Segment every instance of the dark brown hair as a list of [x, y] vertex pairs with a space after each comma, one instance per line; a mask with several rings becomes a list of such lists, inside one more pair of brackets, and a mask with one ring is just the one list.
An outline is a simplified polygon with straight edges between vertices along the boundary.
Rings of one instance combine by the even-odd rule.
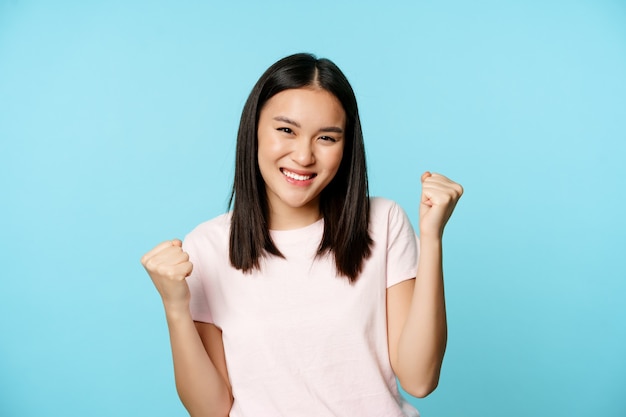
[[229, 205], [233, 207], [229, 249], [231, 265], [246, 272], [259, 267], [259, 257], [270, 255], [284, 257], [272, 241], [269, 230], [268, 205], [265, 185], [258, 166], [258, 147], [257, 134], [260, 111], [268, 100], [281, 91], [312, 86], [328, 91], [340, 101], [346, 114], [345, 146], [341, 163], [336, 175], [320, 194], [320, 210], [324, 220], [324, 233], [318, 249], [318, 256], [332, 251], [338, 273], [349, 278], [351, 282], [356, 281], [365, 261], [370, 255], [372, 242], [368, 232], [369, 220], [369, 200], [365, 153], [361, 127], [355, 95], [346, 77], [334, 63], [327, 59], [317, 59], [314, 55], [301, 53], [283, 58], [271, 66], [258, 80], [246, 102], [242, 114], [237, 139], [235, 174]]

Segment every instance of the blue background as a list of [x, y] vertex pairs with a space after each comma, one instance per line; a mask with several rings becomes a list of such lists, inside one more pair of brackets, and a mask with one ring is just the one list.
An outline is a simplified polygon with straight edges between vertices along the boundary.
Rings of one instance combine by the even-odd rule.
[[159, 298], [138, 258], [159, 241], [183, 236], [197, 224], [225, 211], [233, 170], [235, 138], [240, 112], [253, 84], [267, 66], [285, 55], [305, 50], [334, 60], [350, 78], [359, 100], [370, 167], [371, 193], [399, 201], [416, 225], [420, 174], [426, 169], [443, 173], [463, 184], [466, 191], [445, 234], [445, 259], [450, 338], [439, 389], [426, 399], [412, 400], [425, 416], [626, 416], [626, 222], [624, 214], [626, 167], [626, 1], [546, 1], [334, 2], [66, 1], [0, 0], [0, 231], [0, 416], [185, 416], [175, 392], [166, 325]]

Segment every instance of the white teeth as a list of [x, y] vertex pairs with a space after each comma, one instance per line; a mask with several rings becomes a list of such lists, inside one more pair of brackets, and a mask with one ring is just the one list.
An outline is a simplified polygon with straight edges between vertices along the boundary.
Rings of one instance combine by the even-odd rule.
[[300, 181], [311, 179], [314, 175], [301, 175], [293, 173], [289, 171], [283, 169], [282, 172], [284, 175], [290, 178]]

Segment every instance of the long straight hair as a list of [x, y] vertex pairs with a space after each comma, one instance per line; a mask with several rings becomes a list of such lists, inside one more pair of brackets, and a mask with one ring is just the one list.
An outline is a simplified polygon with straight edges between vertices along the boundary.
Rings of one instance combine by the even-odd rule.
[[269, 99], [284, 90], [308, 87], [320, 88], [333, 94], [341, 103], [346, 114], [345, 146], [340, 166], [334, 178], [320, 193], [320, 210], [324, 220], [324, 233], [318, 249], [318, 256], [331, 252], [334, 256], [338, 274], [348, 277], [351, 283], [356, 281], [366, 259], [370, 256], [372, 241], [369, 235], [369, 197], [364, 144], [355, 94], [346, 77], [334, 63], [327, 59], [317, 59], [314, 55], [301, 53], [283, 58], [267, 69], [254, 86], [246, 102], [242, 114], [237, 139], [235, 173], [229, 204], [232, 208], [229, 254], [232, 266], [247, 273], [260, 266], [260, 257], [270, 255], [284, 257], [272, 241], [269, 230], [269, 210], [265, 185], [258, 164], [258, 123], [261, 110]]

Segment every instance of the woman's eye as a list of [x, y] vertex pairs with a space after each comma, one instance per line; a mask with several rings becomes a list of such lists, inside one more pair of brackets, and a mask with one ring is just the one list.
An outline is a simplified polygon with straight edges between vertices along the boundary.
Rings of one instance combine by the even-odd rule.
[[331, 142], [333, 143], [336, 142], [336, 139], [332, 137], [328, 136], [323, 136], [319, 138], [322, 139], [320, 140]]
[[278, 128], [277, 130], [282, 132], [290, 134], [293, 133], [292, 129], [291, 129], [287, 127], [280, 127], [282, 128]]

